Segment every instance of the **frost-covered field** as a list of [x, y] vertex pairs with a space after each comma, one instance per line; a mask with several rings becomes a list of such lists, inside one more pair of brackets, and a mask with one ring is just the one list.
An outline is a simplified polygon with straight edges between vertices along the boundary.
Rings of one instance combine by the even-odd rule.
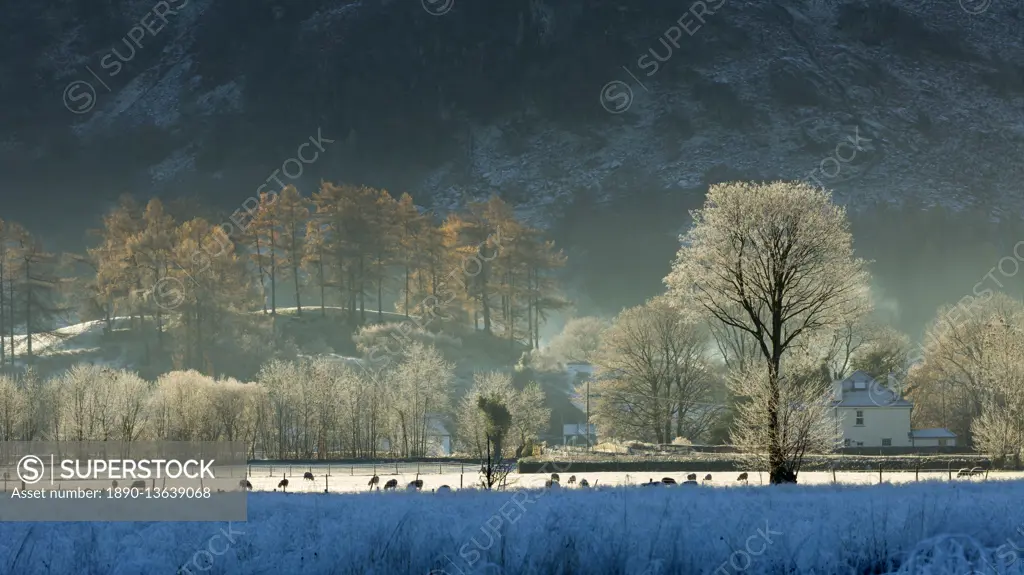
[[925, 482], [915, 485], [754, 487], [733, 489], [661, 488], [603, 488], [588, 490], [526, 490], [515, 492], [324, 494], [252, 493], [249, 502], [249, 521], [243, 524], [191, 523], [0, 524], [0, 572], [24, 575], [73, 573], [127, 575], [163, 573], [351, 575], [606, 574], [687, 574], [714, 573], [785, 574], [908, 573], [923, 575], [985, 573], [1024, 575], [1024, 551], [1018, 559], [1014, 547], [1024, 549], [1024, 482]]
[[[326, 466], [300, 467], [278, 468], [270, 478], [268, 469], [255, 470], [249, 479], [255, 491], [273, 491], [285, 474], [289, 480], [288, 492], [323, 492], [325, 488], [332, 492], [366, 492], [372, 471], [367, 467], [332, 467], [328, 478]], [[576, 474], [578, 479], [586, 478], [592, 486], [596, 480], [598, 486], [615, 486], [636, 485], [652, 479], [659, 481], [664, 477], [671, 477], [680, 483], [686, 479], [687, 472], [596, 472]], [[465, 476], [458, 473], [428, 473], [420, 474], [426, 492], [446, 484], [456, 490], [461, 486], [468, 488], [480, 477], [467, 464]], [[898, 484], [932, 480], [948, 481], [949, 475], [946, 471], [936, 472], [921, 472], [918, 477], [912, 472], [883, 472], [882, 482]], [[849, 485], [874, 485], [880, 483], [877, 470], [873, 472], [836, 472], [837, 483]], [[984, 476], [956, 479], [957, 470], [953, 470], [953, 482], [984, 482], [1024, 480], [1024, 472], [991, 471], [986, 480]], [[549, 475], [545, 474], [511, 474], [508, 485], [520, 488], [541, 488]], [[832, 472], [801, 472], [798, 479], [801, 485], [827, 485], [833, 482]], [[396, 479], [401, 489], [417, 478], [415, 473], [390, 473], [383, 466], [378, 472], [381, 490], [389, 479]], [[736, 481], [738, 472], [712, 473], [712, 481], [703, 484], [708, 487], [738, 487], [743, 485]], [[768, 473], [750, 472], [748, 482], [751, 487], [768, 483]], [[568, 480], [573, 473], [570, 469], [560, 474], [562, 487], [570, 487]], [[302, 475], [309, 468], [314, 475], [314, 481], [303, 480]], [[703, 480], [707, 472], [698, 472], [698, 480]]]

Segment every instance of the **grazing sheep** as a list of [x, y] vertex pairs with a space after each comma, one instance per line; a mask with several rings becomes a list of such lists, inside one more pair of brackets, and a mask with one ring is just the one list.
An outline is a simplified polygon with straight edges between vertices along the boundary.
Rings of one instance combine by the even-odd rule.
[[282, 490], [286, 489], [289, 483], [288, 479], [286, 478], [280, 481], [277, 487], [282, 489]]
[[551, 476], [551, 481], [558, 482], [560, 479], [559, 475], [556, 473], [552, 473]]
[[239, 481], [239, 486], [250, 491], [253, 489], [252, 485], [247, 479], [243, 479]]
[[398, 480], [396, 479], [391, 479], [386, 482], [386, 483], [384, 487], [385, 491], [388, 490], [392, 490], [396, 489], [398, 484]]
[[703, 481], [707, 482], [711, 482], [712, 480], [712, 476], [710, 473], [705, 476]]
[[556, 480], [550, 480], [550, 479], [545, 481], [545, 487], [551, 489], [560, 489], [560, 485], [558, 481]]
[[144, 489], [146, 488], [146, 484], [145, 480], [137, 480], [132, 483], [131, 487], [134, 488]]
[[698, 476], [694, 473], [692, 473], [687, 475], [687, 480], [690, 481], [696, 481], [697, 477]]
[[380, 480], [378, 475], [374, 475], [371, 479], [368, 484], [369, 488], [372, 490], [374, 486], [378, 486]]
[[589, 484], [587, 480], [585, 479], [581, 479], [579, 483], [579, 486], [582, 488], [588, 488], [589, 486]]
[[671, 477], [665, 477], [662, 479], [662, 483], [668, 485], [675, 485], [678, 483]]
[[437, 494], [438, 493], [449, 493], [453, 490], [447, 485], [443, 485], [436, 489]]
[[577, 476], [573, 475], [568, 479], [568, 484], [571, 485], [576, 483], [576, 477]]
[[314, 475], [310, 472], [306, 471], [308, 472], [305, 472], [303, 478], [308, 481], [313, 481], [314, 479]]
[[738, 482], [742, 482], [747, 483], [748, 481], [748, 474], [747, 472], [743, 472], [738, 476], [737, 481]]

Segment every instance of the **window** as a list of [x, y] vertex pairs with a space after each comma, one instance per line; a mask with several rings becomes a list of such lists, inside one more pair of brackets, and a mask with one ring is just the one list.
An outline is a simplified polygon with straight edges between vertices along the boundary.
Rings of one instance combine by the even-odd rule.
[[862, 446], [864, 445], [863, 442], [857, 442], [857, 446]]
[[855, 425], [859, 426], [863, 426], [864, 424], [864, 412], [861, 410], [857, 410], [856, 413], [856, 418]]
[[844, 440], [844, 447], [850, 447], [852, 443], [852, 440], [848, 438], [847, 438], [845, 439]]
[[941, 447], [946, 447], [947, 445], [947, 440], [945, 439], [939, 439], [938, 441], [938, 445]]
[[883, 438], [881, 441], [882, 446], [891, 446], [892, 442], [891, 438]]

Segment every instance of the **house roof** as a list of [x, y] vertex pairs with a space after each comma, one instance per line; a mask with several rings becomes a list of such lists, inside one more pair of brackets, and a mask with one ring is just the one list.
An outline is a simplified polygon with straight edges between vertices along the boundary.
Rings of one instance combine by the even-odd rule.
[[949, 430], [944, 428], [930, 428], [926, 429], [922, 429], [912, 430], [912, 436], [916, 439], [939, 438], [955, 438], [958, 436]]
[[[841, 400], [832, 404], [836, 407], [882, 407], [905, 408], [913, 407], [912, 403], [900, 397], [898, 393], [892, 390], [886, 385], [862, 370], [857, 370], [844, 379], [833, 383], [840, 386], [841, 394]], [[864, 384], [864, 389], [855, 389], [855, 383]]]
[[866, 390], [843, 391], [842, 401], [833, 403], [835, 407], [854, 407], [909, 408], [913, 406], [912, 402], [906, 400], [898, 397], [895, 393], [885, 388], [874, 388]]

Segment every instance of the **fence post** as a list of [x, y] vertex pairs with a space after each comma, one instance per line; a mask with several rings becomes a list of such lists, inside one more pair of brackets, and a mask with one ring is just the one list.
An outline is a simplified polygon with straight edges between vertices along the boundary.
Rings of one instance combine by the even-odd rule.
[[951, 461], [949, 461], [948, 463], [947, 461], [948, 480], [952, 481], [951, 466]]
[[919, 482], [920, 461], [918, 459], [915, 470], [915, 482]]
[[883, 465], [881, 462], [879, 465], [879, 484], [882, 484]]
[[399, 473], [399, 466], [397, 460], [395, 462], [395, 474], [398, 475]]

